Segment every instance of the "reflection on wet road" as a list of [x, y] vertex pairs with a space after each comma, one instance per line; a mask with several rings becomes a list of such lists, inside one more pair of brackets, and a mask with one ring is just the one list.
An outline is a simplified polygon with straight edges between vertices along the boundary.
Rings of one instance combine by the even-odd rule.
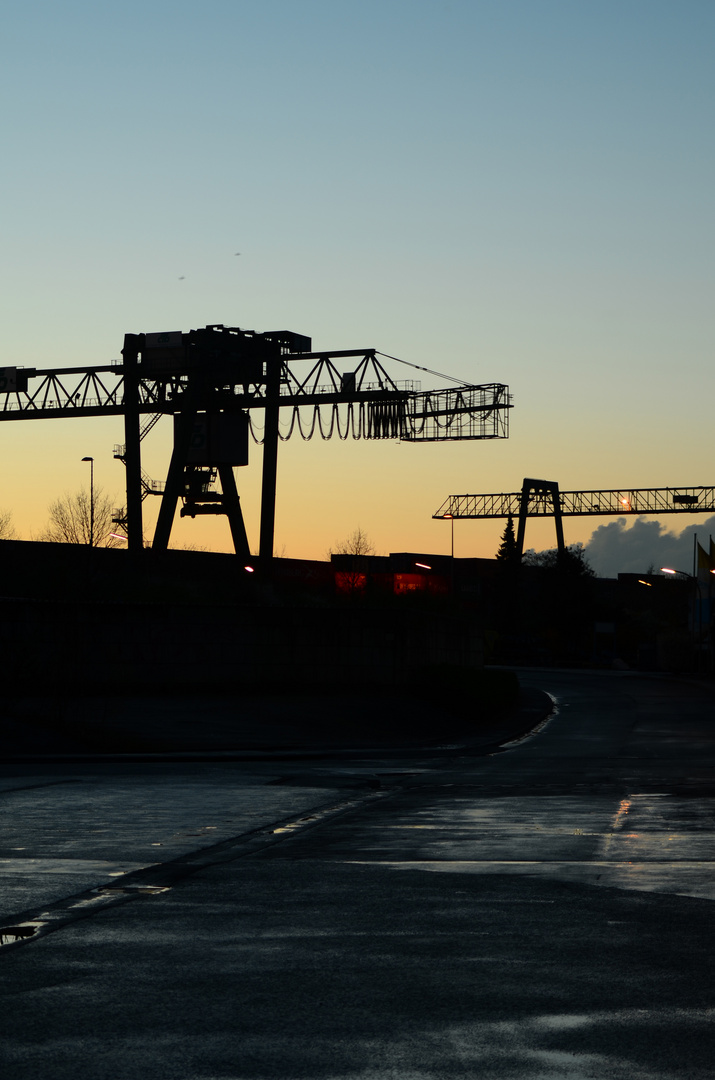
[[15, 776], [0, 778], [0, 920], [36, 905], [47, 904], [120, 876], [202, 849], [269, 824], [286, 815], [296, 814], [340, 797], [342, 792], [321, 786], [272, 786], [279, 773], [269, 766], [258, 772], [249, 769], [214, 766], [118, 766], [74, 767], [74, 774], [62, 783], [38, 776]]
[[554, 716], [539, 733], [486, 760], [462, 761], [449, 775], [417, 777], [402, 794], [384, 805], [334, 824], [327, 833], [302, 839], [294, 849], [297, 855], [413, 869], [488, 875], [496, 873], [715, 899], [715, 712], [711, 686], [644, 678], [561, 673], [538, 673], [559, 704]]
[[352, 831], [346, 846], [358, 860], [389, 862], [391, 852], [400, 854], [393, 867], [430, 870], [457, 870], [470, 873], [512, 873], [613, 887], [644, 890], [715, 899], [715, 800], [690, 800], [634, 794], [617, 802], [601, 797], [552, 797], [460, 798], [457, 794], [447, 809], [439, 804], [419, 810], [416, 822], [409, 810], [406, 822], [394, 819], [394, 806], [388, 822], [373, 822], [374, 828], [368, 835], [363, 822]]
[[[5, 817], [1, 906], [10, 947], [2, 950], [3, 1074], [18, 1080], [151, 1075], [201, 1080], [236, 1077], [320, 1080], [592, 1080], [710, 1080], [715, 1050], [712, 972], [715, 804], [715, 708], [711, 686], [663, 678], [599, 673], [530, 672], [521, 677], [558, 698], [558, 714], [537, 734], [487, 758], [462, 749], [450, 757], [362, 755], [361, 759], [141, 768], [94, 767], [63, 777], [33, 770], [0, 779], [0, 809]], [[44, 914], [56, 923], [28, 936]]]
[[[296, 852], [320, 851], [319, 857], [437, 871], [448, 867], [472, 874], [507, 873], [714, 899], [715, 808], [713, 711], [710, 687], [636, 676], [521, 672], [522, 682], [539, 679], [559, 704], [553, 717], [538, 733], [487, 759], [456, 755], [451, 762], [392, 762], [389, 773], [379, 758], [347, 763], [288, 763], [80, 767], [63, 776], [64, 766], [33, 776], [31, 768], [0, 778], [0, 912], [6, 916], [217, 843], [339, 800], [346, 786], [364, 790], [388, 782], [403, 790], [385, 804], [343, 819], [300, 840]], [[289, 836], [296, 827], [290, 822], [275, 832]]]

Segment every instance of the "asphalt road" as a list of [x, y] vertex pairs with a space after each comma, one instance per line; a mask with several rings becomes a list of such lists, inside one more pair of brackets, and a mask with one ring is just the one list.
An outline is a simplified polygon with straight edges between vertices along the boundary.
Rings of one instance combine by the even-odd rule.
[[292, 1080], [418, 1080], [465, 1077], [549, 1080], [712, 1078], [715, 980], [712, 975], [715, 801], [715, 696], [711, 685], [631, 673], [530, 672], [520, 678], [554, 695], [557, 712], [536, 734], [486, 757], [468, 748], [275, 759], [220, 763], [17, 765], [0, 770], [0, 916], [6, 945], [0, 949], [2, 1078], [170, 1078], [174, 1080]]

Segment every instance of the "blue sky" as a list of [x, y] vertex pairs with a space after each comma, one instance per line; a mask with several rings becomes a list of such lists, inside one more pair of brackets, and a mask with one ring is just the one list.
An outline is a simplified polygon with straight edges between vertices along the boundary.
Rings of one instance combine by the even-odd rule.
[[[289, 555], [318, 557], [359, 523], [382, 550], [448, 550], [448, 530], [430, 516], [449, 494], [518, 490], [524, 475], [557, 480], [564, 489], [710, 484], [713, 329], [713, 131], [715, 6], [708, 2], [472, 2], [292, 0], [124, 3], [121, 7], [30, 1], [5, 13], [2, 40], [4, 191], [0, 364], [46, 367], [105, 362], [119, 355], [124, 333], [192, 328], [216, 321], [260, 330], [286, 327], [312, 336], [315, 348], [372, 347], [466, 380], [509, 382], [515, 401], [509, 442], [436, 445], [288, 443], [281, 447], [276, 545]], [[0, 427], [1, 506], [11, 509], [22, 536], [41, 530], [50, 499], [87, 481], [80, 457], [95, 455], [98, 481], [122, 503], [123, 472], [110, 453], [123, 434], [116, 420], [5, 424]], [[456, 527], [457, 554], [493, 555], [504, 523], [464, 522]], [[260, 451], [238, 477], [251, 543], [257, 540]], [[176, 541], [229, 548], [228, 528], [214, 522], [182, 522]], [[163, 476], [170, 451], [170, 422], [161, 423], [143, 447], [148, 472]], [[585, 541], [601, 521], [571, 518], [566, 540]], [[535, 522], [527, 536], [529, 546], [552, 546], [548, 525]]]

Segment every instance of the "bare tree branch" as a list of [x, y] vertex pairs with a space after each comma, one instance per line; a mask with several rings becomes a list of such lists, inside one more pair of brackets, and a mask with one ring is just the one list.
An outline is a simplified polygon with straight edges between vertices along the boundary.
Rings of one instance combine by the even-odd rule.
[[121, 540], [112, 535], [113, 530], [112, 513], [113, 508], [111, 499], [102, 493], [102, 489], [94, 488], [93, 522], [90, 494], [84, 489], [74, 494], [68, 493], [54, 501], [48, 508], [50, 517], [46, 528], [39, 538], [43, 541], [89, 545], [92, 535], [94, 546], [107, 547], [116, 547], [121, 545]]
[[328, 552], [329, 559], [332, 555], [345, 556], [352, 556], [351, 560], [345, 560], [347, 564], [336, 574], [336, 584], [339, 591], [350, 595], [354, 597], [364, 592], [367, 580], [368, 557], [375, 554], [375, 546], [367, 534], [359, 525], [347, 538], [335, 544]]
[[0, 509], [0, 539], [15, 540], [17, 536], [16, 530], [12, 522], [12, 511]]
[[376, 550], [374, 544], [365, 531], [359, 526], [346, 538], [340, 542], [336, 542], [335, 546], [328, 551], [329, 556], [333, 554], [344, 555], [361, 555], [363, 556], [374, 555]]

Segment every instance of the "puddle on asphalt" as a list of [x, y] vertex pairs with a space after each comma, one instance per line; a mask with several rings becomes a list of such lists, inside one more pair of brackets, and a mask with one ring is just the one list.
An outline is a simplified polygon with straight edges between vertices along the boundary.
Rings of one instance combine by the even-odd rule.
[[[356, 800], [351, 800], [325, 808], [314, 813], [304, 815], [297, 819], [287, 822], [282, 825], [269, 830], [271, 834], [276, 835], [290, 833], [304, 828], [309, 825], [327, 820], [339, 812], [362, 804], [366, 799], [364, 795]], [[376, 793], [366, 798], [378, 797]]]
[[84, 908], [91, 905], [96, 905], [100, 903], [104, 897], [101, 895], [97, 895], [88, 898], [84, 898], [73, 903], [69, 904], [69, 910]]
[[35, 936], [40, 928], [46, 923], [38, 921], [36, 922], [28, 922], [10, 926], [0, 927], [0, 947], [7, 945], [14, 944], [20, 941], [25, 941]]
[[423, 830], [438, 830], [443, 829], [443, 825], [421, 824], [398, 824], [389, 826], [394, 829]]
[[291, 832], [301, 828], [310, 823], [317, 820], [317, 815], [310, 815], [272, 830], [272, 834], [279, 834]]
[[155, 895], [169, 891], [170, 886], [136, 885], [128, 884], [124, 886], [101, 886], [95, 890], [100, 896], [111, 896], [120, 894], [137, 895]]
[[171, 890], [169, 886], [135, 884], [117, 885], [101, 886], [93, 890], [94, 896], [86, 896], [69, 905], [62, 911], [54, 911], [43, 912], [42, 917], [37, 919], [0, 927], [0, 947], [28, 941], [36, 937], [40, 929], [54, 920], [62, 919], [66, 911], [95, 906], [121, 895], [136, 896], [160, 894]]
[[585, 1026], [589, 1024], [593, 1023], [593, 1018], [585, 1014], [553, 1014], [543, 1016], [535, 1017], [532, 1022], [536, 1025], [545, 1027], [554, 1030], [566, 1031]]

